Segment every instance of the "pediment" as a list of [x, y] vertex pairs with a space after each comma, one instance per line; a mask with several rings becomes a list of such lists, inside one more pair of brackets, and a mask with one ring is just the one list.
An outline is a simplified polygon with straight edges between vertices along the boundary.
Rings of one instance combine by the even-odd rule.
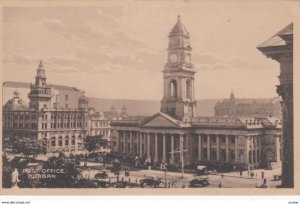
[[162, 113], [157, 113], [143, 124], [142, 127], [179, 127], [177, 120], [173, 119], [170, 117]]

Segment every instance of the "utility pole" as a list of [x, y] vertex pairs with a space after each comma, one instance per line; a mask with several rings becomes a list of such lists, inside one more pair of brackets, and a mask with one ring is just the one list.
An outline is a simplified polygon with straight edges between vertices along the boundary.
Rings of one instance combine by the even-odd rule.
[[180, 143], [179, 148], [175, 149], [175, 151], [171, 152], [170, 151], [170, 155], [172, 153], [180, 153], [181, 161], [181, 171], [182, 175], [181, 178], [184, 178], [184, 152], [186, 152], [189, 150], [184, 150], [183, 145], [184, 147], [183, 143], [184, 139], [183, 141], [183, 136], [180, 136]]

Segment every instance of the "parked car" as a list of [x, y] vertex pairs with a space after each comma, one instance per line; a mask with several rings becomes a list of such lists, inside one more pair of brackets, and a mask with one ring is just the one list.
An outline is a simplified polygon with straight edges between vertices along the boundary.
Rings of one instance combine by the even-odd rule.
[[155, 188], [164, 187], [164, 183], [163, 180], [162, 182], [160, 178], [156, 179], [153, 177], [147, 177], [144, 179], [140, 180], [140, 187], [144, 188], [145, 187], [150, 187]]
[[197, 175], [203, 175], [207, 173], [207, 167], [206, 166], [198, 165], [197, 168]]
[[108, 174], [106, 170], [101, 170], [97, 173], [96, 173], [94, 177], [96, 178], [94, 179], [104, 179], [108, 178]]
[[196, 178], [190, 181], [190, 187], [204, 187], [209, 185], [208, 178], [209, 177], [203, 177], [199, 178]]

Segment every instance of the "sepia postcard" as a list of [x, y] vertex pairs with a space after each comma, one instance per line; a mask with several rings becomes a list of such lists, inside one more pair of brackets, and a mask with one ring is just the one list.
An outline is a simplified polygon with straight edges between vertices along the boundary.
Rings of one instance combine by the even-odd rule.
[[1, 84], [2, 101], [1, 110], [2, 143], [1, 168], [1, 194], [8, 195], [214, 195], [299, 195], [299, 160], [297, 116], [299, 100], [297, 60], [299, 53], [299, 37], [300, 1], [200, 0], [173, 0], [149, 1], [2, 1], [1, 8], [2, 39], [1, 48], [2, 57]]

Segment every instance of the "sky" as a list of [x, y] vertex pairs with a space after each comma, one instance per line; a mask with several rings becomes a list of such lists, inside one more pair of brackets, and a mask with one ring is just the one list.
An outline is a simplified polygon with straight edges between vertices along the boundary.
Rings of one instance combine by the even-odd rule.
[[232, 90], [238, 98], [263, 98], [276, 96], [276, 85], [278, 84], [279, 64], [275, 61], [266, 58], [256, 47], [294, 20], [291, 7], [288, 3], [284, 3], [280, 1], [188, 1], [173, 1], [124, 1], [113, 4], [99, 4], [95, 7], [86, 6], [42, 7], [4, 7], [3, 12], [3, 81], [11, 81], [34, 82], [34, 77], [40, 60], [42, 59], [46, 72], [48, 83], [74, 86], [85, 91], [86, 95], [100, 98], [145, 99], [161, 100], [163, 90], [163, 78], [162, 71], [167, 59], [168, 34], [177, 21], [177, 16], [181, 15], [181, 20], [189, 32], [192, 51], [192, 61], [197, 72], [195, 76], [195, 99], [212, 99], [227, 98]]

